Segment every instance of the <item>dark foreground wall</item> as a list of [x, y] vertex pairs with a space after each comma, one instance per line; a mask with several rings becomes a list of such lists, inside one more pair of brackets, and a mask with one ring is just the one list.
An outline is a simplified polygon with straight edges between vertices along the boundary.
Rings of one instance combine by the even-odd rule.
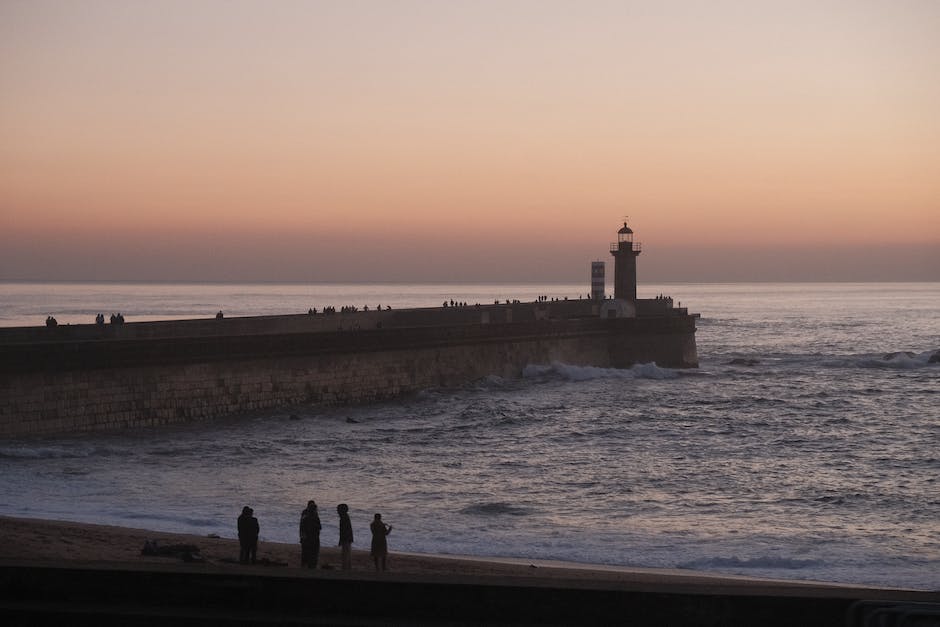
[[36, 435], [160, 425], [292, 405], [368, 402], [434, 387], [459, 385], [490, 375], [518, 377], [526, 365], [558, 362], [605, 367], [626, 367], [635, 363], [655, 362], [666, 367], [696, 367], [695, 320], [686, 314], [660, 317], [611, 319], [587, 318], [409, 327], [294, 333], [144, 337], [128, 333], [132, 339], [52, 340], [0, 343], [0, 436]]
[[[6, 625], [272, 625], [331, 624], [354, 625], [404, 624], [413, 625], [538, 625], [601, 625], [769, 627], [798, 625], [805, 627], [867, 624], [853, 605], [866, 591], [813, 588], [790, 590], [692, 587], [666, 583], [632, 587], [564, 581], [455, 577], [439, 578], [321, 572], [306, 576], [203, 570], [95, 568], [0, 565], [0, 616]], [[936, 601], [936, 594], [893, 592], [892, 604]]]

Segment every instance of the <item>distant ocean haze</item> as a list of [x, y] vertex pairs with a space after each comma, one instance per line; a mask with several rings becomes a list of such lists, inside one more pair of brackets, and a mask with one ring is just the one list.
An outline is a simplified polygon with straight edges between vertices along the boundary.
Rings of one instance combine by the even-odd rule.
[[[547, 233], [519, 228], [510, 233], [451, 235], [448, 228], [438, 233], [339, 233], [329, 237], [298, 231], [279, 233], [218, 233], [201, 229], [183, 233], [116, 233], [99, 241], [79, 230], [66, 230], [54, 236], [42, 232], [0, 233], [0, 281], [80, 281], [243, 283], [289, 282], [308, 283], [352, 282], [439, 283], [582, 283], [588, 278], [590, 260], [607, 260], [610, 279], [613, 267], [606, 247], [616, 236], [616, 225], [599, 227], [587, 234], [582, 227]], [[637, 224], [637, 239], [643, 246], [638, 278], [644, 282], [853, 281], [940, 281], [940, 242], [881, 239], [873, 241], [831, 240], [749, 237], [739, 241], [709, 232], [708, 237], [681, 233]], [[35, 241], [47, 242], [37, 250]]]

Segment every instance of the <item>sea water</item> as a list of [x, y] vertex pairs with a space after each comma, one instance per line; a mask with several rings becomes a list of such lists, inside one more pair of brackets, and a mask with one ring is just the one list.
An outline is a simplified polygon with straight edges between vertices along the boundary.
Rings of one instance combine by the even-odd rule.
[[[326, 546], [339, 539], [335, 504], [349, 503], [358, 548], [368, 547], [368, 523], [377, 511], [392, 525], [391, 551], [557, 560], [625, 566], [679, 568], [787, 579], [805, 579], [927, 589], [940, 589], [940, 364], [928, 362], [940, 345], [940, 283], [909, 284], [782, 284], [640, 285], [639, 297], [668, 294], [702, 316], [698, 323], [699, 370], [673, 370], [646, 363], [622, 371], [558, 363], [528, 365], [521, 380], [491, 377], [458, 388], [432, 389], [394, 401], [364, 406], [284, 408], [205, 423], [110, 434], [0, 441], [0, 514], [81, 521], [232, 537], [241, 507], [251, 505], [260, 521], [262, 541], [296, 542], [299, 514], [309, 498], [319, 502]], [[211, 316], [221, 308], [229, 315], [292, 313], [326, 305], [432, 306], [448, 300], [486, 303], [504, 299], [579, 298], [583, 285], [248, 285], [0, 284], [0, 324], [40, 323], [51, 313], [61, 324], [90, 322], [96, 313], [123, 312], [127, 321]]]

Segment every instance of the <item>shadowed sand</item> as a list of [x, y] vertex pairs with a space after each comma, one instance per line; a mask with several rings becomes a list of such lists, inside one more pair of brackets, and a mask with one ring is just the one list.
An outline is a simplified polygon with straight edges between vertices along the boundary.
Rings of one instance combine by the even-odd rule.
[[[258, 560], [287, 566], [267, 565], [242, 566], [237, 563], [239, 549], [237, 540], [61, 521], [16, 518], [0, 516], [0, 560], [7, 563], [30, 563], [100, 565], [133, 565], [138, 568], [162, 568], [173, 565], [193, 569], [222, 569], [249, 570], [257, 574], [310, 576], [310, 571], [300, 568], [300, 544], [259, 542]], [[676, 589], [710, 591], [745, 591], [749, 593], [820, 595], [838, 594], [859, 598], [870, 596], [873, 590], [888, 591], [871, 587], [817, 582], [771, 580], [671, 569], [616, 568], [575, 564], [453, 557], [434, 555], [404, 554], [392, 552], [389, 557], [389, 576], [400, 575], [540, 580], [587, 584], [625, 586], [635, 589], [668, 586]], [[178, 558], [141, 555], [141, 550], [147, 540], [156, 540], [160, 545], [189, 544], [197, 546], [204, 561], [185, 564]], [[364, 574], [374, 573], [374, 567], [367, 550], [353, 550], [353, 573]], [[321, 549], [320, 565], [327, 570], [338, 570], [339, 552], [334, 546]]]

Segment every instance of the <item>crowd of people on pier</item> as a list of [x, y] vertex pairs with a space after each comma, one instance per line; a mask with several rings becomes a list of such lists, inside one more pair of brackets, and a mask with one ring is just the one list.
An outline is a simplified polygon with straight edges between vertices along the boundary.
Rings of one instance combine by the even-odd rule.
[[[322, 314], [329, 315], [338, 313], [355, 313], [360, 311], [367, 312], [371, 310], [367, 304], [361, 308], [355, 305], [344, 305], [339, 310], [334, 306], [325, 306], [319, 310], [314, 307], [309, 308], [307, 314], [312, 315]], [[450, 299], [443, 302], [441, 307], [448, 308], [459, 307], [464, 308], [471, 306], [469, 302]], [[122, 313], [111, 314], [109, 321], [112, 324], [123, 324], [125, 321]], [[508, 304], [522, 304], [520, 299], [507, 299], [503, 301], [495, 299], [493, 305]], [[543, 295], [537, 297], [536, 302], [544, 302], [564, 300], [569, 298], [548, 297]], [[102, 326], [105, 322], [105, 315], [100, 313], [95, 316], [95, 324]], [[46, 316], [46, 326], [55, 327], [58, 323], [53, 316]], [[388, 305], [384, 306], [380, 304], [375, 306], [374, 311], [389, 311], [393, 308]], [[220, 309], [215, 315], [215, 319], [224, 319], [224, 313]], [[475, 303], [472, 307], [481, 307], [480, 303]], [[584, 296], [579, 294], [579, 300]], [[656, 298], [663, 298], [662, 295]]]
[[[319, 563], [321, 522], [316, 502], [311, 499], [300, 515], [299, 528], [299, 538], [301, 546], [301, 567], [312, 569], [316, 569]], [[260, 526], [252, 508], [246, 505], [237, 520], [237, 528], [240, 547], [239, 564], [253, 564], [257, 562], [257, 554]], [[376, 513], [369, 527], [372, 535], [370, 553], [377, 571], [386, 571], [388, 550], [387, 536], [392, 532], [392, 526], [383, 522], [380, 513]], [[339, 519], [339, 544], [341, 551], [341, 570], [351, 570], [351, 549], [354, 539], [348, 504], [342, 503], [336, 509]]]
[[[123, 314], [118, 313], [116, 314], [111, 314], [110, 319], [110, 324], [124, 324], [125, 320]], [[58, 326], [58, 322], [55, 317], [50, 315], [46, 319], [45, 323], [47, 327], [54, 327]], [[105, 321], [105, 315], [99, 312], [95, 317], [95, 325], [104, 325]]]
[[[328, 315], [343, 313], [369, 312], [370, 308], [367, 304], [361, 308], [355, 305], [345, 305], [338, 309], [334, 306], [325, 306], [319, 310], [313, 306], [306, 311], [310, 315], [324, 314]], [[480, 303], [471, 304], [466, 301], [458, 301], [452, 299], [443, 301], [442, 308], [454, 308], [481, 307]], [[534, 302], [546, 302], [567, 301], [569, 297], [550, 297], [546, 295], [539, 295]], [[503, 304], [510, 305], [520, 304], [524, 301], [517, 299], [495, 299], [492, 304], [497, 305]], [[123, 324], [125, 321], [122, 313], [111, 314], [109, 320], [111, 324]], [[95, 323], [102, 326], [105, 322], [105, 315], [98, 313], [95, 318]], [[46, 326], [55, 327], [58, 323], [53, 316], [47, 316]], [[390, 311], [393, 307], [379, 304], [372, 311]], [[220, 309], [215, 315], [215, 319], [224, 319], [224, 313]], [[671, 297], [667, 297], [660, 294], [657, 299], [671, 300]], [[584, 294], [578, 294], [578, 300], [584, 299]], [[586, 298], [592, 298], [589, 293]]]
[[[354, 305], [341, 306], [339, 313], [354, 313], [360, 311], [359, 307]], [[337, 313], [335, 306], [326, 306], [322, 308], [322, 314], [329, 315]], [[310, 315], [314, 315], [318, 314], [318, 308], [309, 308], [307, 313]], [[361, 311], [367, 312], [371, 310], [368, 305], [364, 305]], [[375, 307], [375, 311], [383, 311], [383, 306], [380, 304]], [[393, 308], [387, 305], [384, 310], [389, 311]]]

